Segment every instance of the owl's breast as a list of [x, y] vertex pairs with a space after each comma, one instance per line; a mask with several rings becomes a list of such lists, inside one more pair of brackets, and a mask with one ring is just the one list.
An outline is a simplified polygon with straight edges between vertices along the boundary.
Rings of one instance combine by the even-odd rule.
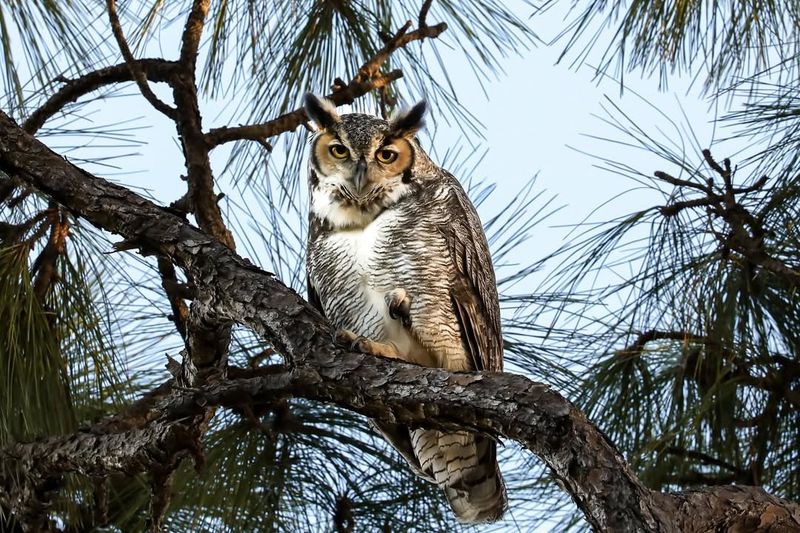
[[394, 343], [402, 353], [408, 354], [410, 360], [425, 364], [423, 350], [399, 321], [390, 316], [386, 297], [393, 289], [417, 287], [415, 279], [419, 280], [419, 259], [403, 237], [403, 231], [408, 230], [408, 222], [399, 211], [388, 209], [365, 228], [323, 232], [309, 243], [309, 271], [326, 315], [336, 326], [376, 340]]

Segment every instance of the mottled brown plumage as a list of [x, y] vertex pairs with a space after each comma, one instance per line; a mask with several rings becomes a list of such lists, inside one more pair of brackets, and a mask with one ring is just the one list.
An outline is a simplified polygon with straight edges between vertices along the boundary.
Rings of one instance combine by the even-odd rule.
[[[307, 94], [306, 111], [321, 128], [312, 141], [309, 164], [310, 218], [307, 259], [309, 298], [340, 331], [340, 339], [370, 353], [457, 371], [501, 371], [503, 366], [499, 306], [490, 254], [478, 215], [457, 179], [433, 163], [413, 136], [422, 124], [424, 102], [390, 121], [362, 114], [338, 115], [330, 103]], [[496, 460], [496, 442], [488, 436], [467, 431], [441, 431], [383, 423], [376, 424], [417, 474], [441, 486], [457, 517], [465, 523], [498, 520], [506, 506], [505, 489]]]

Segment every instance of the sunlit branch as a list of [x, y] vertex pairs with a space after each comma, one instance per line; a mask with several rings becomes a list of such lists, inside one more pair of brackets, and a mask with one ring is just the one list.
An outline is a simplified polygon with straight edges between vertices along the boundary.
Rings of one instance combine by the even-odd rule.
[[50, 215], [50, 237], [40, 253], [34, 261], [30, 271], [34, 274], [33, 290], [39, 302], [44, 305], [48, 293], [58, 278], [57, 273], [57, 263], [60, 257], [66, 253], [66, 243], [70, 225], [66, 215], [58, 209], [56, 204], [49, 209]]
[[194, 76], [197, 56], [199, 45], [202, 35], [206, 17], [209, 9], [210, 0], [194, 0], [193, 5], [182, 34], [182, 44], [179, 62], [184, 70]]

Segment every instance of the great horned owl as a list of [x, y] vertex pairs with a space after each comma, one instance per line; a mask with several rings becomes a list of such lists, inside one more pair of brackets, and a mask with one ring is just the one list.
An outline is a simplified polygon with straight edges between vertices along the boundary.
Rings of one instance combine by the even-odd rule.
[[[368, 115], [355, 113], [339, 116], [331, 102], [306, 94], [305, 111], [320, 127], [311, 144], [309, 167], [310, 224], [307, 253], [308, 298], [340, 331], [340, 340], [351, 342], [360, 350], [423, 365], [458, 371], [501, 371], [503, 351], [495, 277], [487, 242], [477, 213], [456, 178], [433, 163], [414, 136], [423, 124], [424, 101], [388, 121]], [[459, 521], [470, 523], [498, 520], [506, 508], [506, 491], [496, 459], [496, 442], [487, 436], [469, 431], [441, 431], [375, 423], [408, 462], [415, 473], [441, 486]]]

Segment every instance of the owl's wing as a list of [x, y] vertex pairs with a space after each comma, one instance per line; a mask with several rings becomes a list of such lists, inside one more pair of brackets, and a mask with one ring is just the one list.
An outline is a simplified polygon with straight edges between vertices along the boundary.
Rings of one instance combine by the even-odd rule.
[[495, 276], [487, 241], [478, 214], [455, 177], [449, 176], [453, 183], [448, 204], [449, 213], [448, 224], [441, 228], [446, 238], [450, 255], [456, 270], [455, 279], [450, 292], [453, 308], [461, 329], [462, 343], [469, 354], [475, 369], [482, 371], [503, 371], [503, 345], [500, 322], [500, 313]]

